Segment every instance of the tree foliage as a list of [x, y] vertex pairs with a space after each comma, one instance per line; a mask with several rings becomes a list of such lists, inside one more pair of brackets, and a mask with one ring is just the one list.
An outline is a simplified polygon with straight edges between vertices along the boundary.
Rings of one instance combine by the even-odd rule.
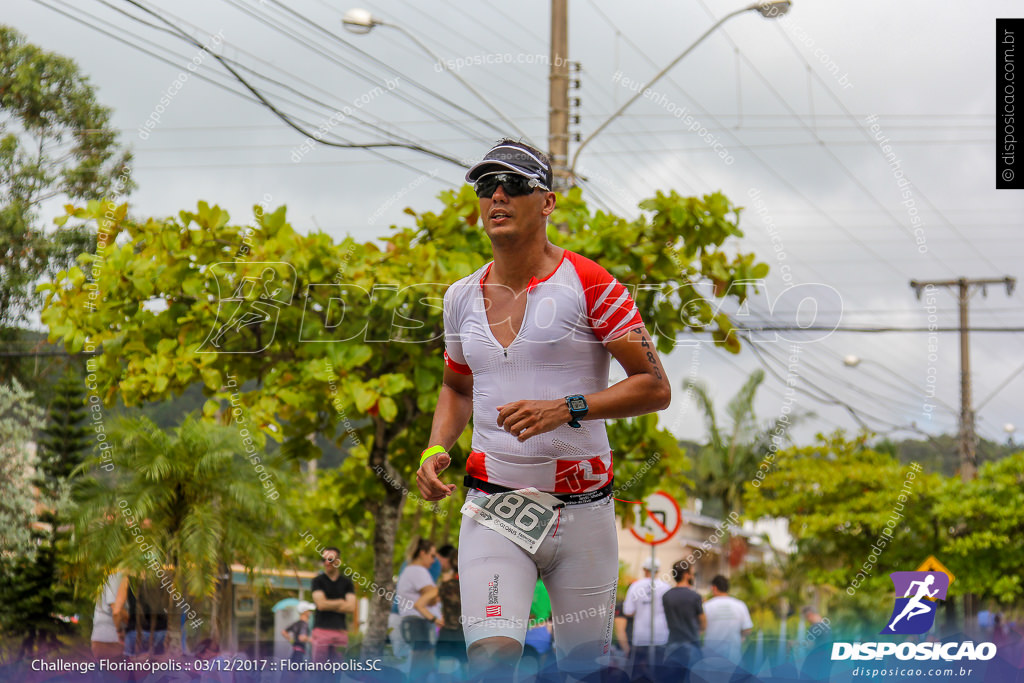
[[[128, 220], [127, 207], [93, 201], [69, 214], [115, 236], [102, 261], [88, 254], [41, 289], [48, 293], [42, 318], [54, 339], [62, 339], [69, 350], [102, 350], [94, 365], [99, 393], [108, 404], [119, 396], [128, 406], [182, 392], [194, 382], [202, 382], [210, 398], [203, 412], [211, 418], [228, 397], [249, 415], [251, 426], [282, 442], [282, 452], [292, 458], [315, 458], [319, 452], [311, 435], [320, 434], [351, 447], [338, 479], [337, 514], [354, 530], [373, 524], [373, 577], [390, 590], [402, 507], [428, 433], [442, 374], [441, 298], [448, 285], [489, 261], [491, 246], [479, 226], [477, 199], [468, 186], [457, 192], [443, 192], [440, 212], [410, 213], [416, 227], [396, 227], [386, 238], [361, 244], [348, 237], [339, 244], [322, 232], [299, 233], [287, 222], [284, 206], [272, 212], [258, 211], [249, 226], [230, 225], [228, 213], [205, 202], [170, 219]], [[637, 286], [635, 300], [663, 352], [672, 348], [678, 335], [698, 332], [734, 353], [740, 346], [710, 287], [740, 301], [750, 286], [741, 281], [768, 272], [748, 254], [726, 255], [727, 240], [740, 236], [737, 210], [720, 193], [694, 199], [661, 193], [641, 206], [648, 212], [633, 222], [601, 212], [591, 213], [576, 189], [560, 199], [549, 230], [555, 243], [600, 261], [626, 286]], [[682, 456], [674, 442], [659, 436], [652, 417], [616, 434], [630, 441], [613, 445], [638, 464], [664, 449], [664, 463]], [[368, 638], [371, 650], [383, 642], [388, 602], [381, 597], [373, 601]], [[451, 472], [459, 472], [468, 450], [468, 430], [455, 451]], [[639, 480], [638, 497], [657, 481], [657, 473]]]
[[72, 615], [86, 608], [76, 597], [65, 575], [70, 549], [65, 524], [65, 515], [73, 484], [72, 472], [83, 460], [89, 448], [88, 429], [83, 424], [86, 413], [81, 381], [69, 371], [57, 384], [48, 419], [38, 444], [37, 466], [33, 483], [46, 505], [39, 506], [33, 520], [32, 535], [35, 553], [12, 555], [0, 559], [0, 629], [21, 636], [20, 657], [30, 656], [39, 648], [58, 646], [58, 635], [70, 632], [70, 626], [60, 615]]
[[35, 507], [37, 503], [46, 506], [53, 503], [32, 486], [38, 461], [35, 451], [34, 439], [44, 423], [42, 410], [32, 402], [32, 392], [22, 387], [16, 379], [9, 385], [0, 385], [0, 557], [34, 557], [36, 546], [31, 529], [36, 520]]
[[742, 495], [744, 487], [754, 479], [762, 462], [770, 463], [781, 445], [789, 441], [788, 430], [802, 416], [797, 413], [790, 415], [788, 411], [766, 424], [760, 424], [754, 410], [756, 393], [764, 379], [764, 372], [756, 369], [725, 408], [726, 423], [717, 413], [708, 387], [702, 382], [691, 380], [684, 382], [684, 389], [692, 392], [704, 417], [708, 436], [708, 442], [698, 449], [694, 463], [695, 495], [704, 502], [706, 513], [726, 518], [733, 512], [742, 513]]
[[965, 483], [957, 477], [946, 478], [937, 494], [934, 513], [941, 526], [948, 534], [942, 549], [943, 562], [957, 578], [952, 587], [960, 593], [973, 593], [983, 598], [993, 598], [1002, 603], [1010, 603], [1024, 598], [1024, 581], [1020, 569], [1024, 564], [1024, 547], [1019, 540], [1024, 537], [1024, 451], [981, 466], [976, 479]]
[[744, 492], [747, 518], [775, 517], [789, 520], [789, 531], [796, 544], [796, 559], [809, 582], [831, 588], [849, 614], [876, 619], [893, 590], [889, 572], [914, 570], [930, 555], [940, 555], [942, 537], [932, 514], [942, 476], [901, 464], [890, 454], [877, 451], [868, 446], [866, 434], [850, 440], [841, 430], [827, 436], [818, 435], [815, 445], [779, 452], [772, 469], [759, 486], [748, 485]]
[[[168, 614], [179, 615], [184, 611], [192, 621], [205, 621], [200, 600], [214, 598], [214, 615], [221, 586], [218, 576], [236, 562], [251, 568], [271, 566], [280, 555], [278, 539], [292, 531], [292, 514], [285, 501], [272, 499], [259, 478], [266, 471], [280, 488], [290, 488], [290, 474], [273, 460], [249, 458], [243, 434], [236, 426], [215, 425], [190, 417], [169, 433], [159, 429], [147, 417], [125, 419], [107, 432], [111, 445], [109, 461], [97, 456], [89, 463], [93, 468], [110, 463], [109, 475], [88, 480], [81, 488], [73, 514], [74, 526], [73, 560], [78, 578], [92, 578], [94, 567], [126, 571], [129, 576], [166, 579]], [[174, 604], [171, 593], [175, 591], [186, 596], [190, 609]], [[168, 619], [172, 632], [180, 626], [180, 619]], [[258, 445], [262, 445], [262, 435], [253, 435]]]
[[48, 422], [39, 441], [39, 448], [41, 484], [50, 488], [56, 488], [60, 482], [68, 480], [75, 469], [82, 463], [91, 444], [89, 427], [84, 424], [87, 415], [83, 378], [68, 370], [55, 385], [55, 394], [49, 408]]
[[[40, 222], [39, 207], [46, 201], [80, 201], [127, 194], [133, 188], [129, 168], [131, 154], [121, 150], [110, 122], [111, 110], [97, 103], [95, 90], [73, 61], [27, 43], [22, 35], [10, 27], [0, 26], [0, 341], [15, 341], [20, 335], [14, 327], [24, 320], [27, 312], [39, 306], [33, 283], [71, 265], [79, 253], [93, 250], [97, 236], [82, 225], [47, 231]], [[13, 359], [3, 360], [0, 377], [14, 376], [26, 369]]]

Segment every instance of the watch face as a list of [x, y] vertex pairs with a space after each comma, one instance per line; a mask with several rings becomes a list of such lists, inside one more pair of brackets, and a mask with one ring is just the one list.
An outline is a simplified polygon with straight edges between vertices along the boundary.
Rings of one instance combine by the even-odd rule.
[[570, 399], [570, 409], [574, 411], [583, 410], [587, 410], [587, 404], [585, 400], [581, 397], [574, 397]]

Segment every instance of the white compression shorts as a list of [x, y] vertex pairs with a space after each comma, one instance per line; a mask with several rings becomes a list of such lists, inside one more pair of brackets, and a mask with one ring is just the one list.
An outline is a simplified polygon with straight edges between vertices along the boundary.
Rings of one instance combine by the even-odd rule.
[[[596, 502], [567, 506], [561, 509], [556, 529], [544, 539], [534, 556], [502, 535], [465, 516], [462, 520], [459, 541], [459, 569], [464, 629], [467, 646], [483, 638], [499, 636], [515, 639], [522, 645], [528, 628], [538, 625], [529, 623], [530, 609], [538, 573], [550, 595], [556, 652], [560, 667], [594, 669], [609, 654], [618, 571], [618, 552], [613, 500], [610, 496]], [[469, 498], [487, 495], [471, 488]]]

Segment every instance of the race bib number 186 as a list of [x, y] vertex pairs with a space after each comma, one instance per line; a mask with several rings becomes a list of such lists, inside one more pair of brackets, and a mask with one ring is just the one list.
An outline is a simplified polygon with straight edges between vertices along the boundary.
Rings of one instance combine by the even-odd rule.
[[508, 538], [531, 554], [535, 553], [555, 521], [558, 509], [564, 505], [559, 499], [533, 488], [528, 488], [467, 500], [460, 512]]

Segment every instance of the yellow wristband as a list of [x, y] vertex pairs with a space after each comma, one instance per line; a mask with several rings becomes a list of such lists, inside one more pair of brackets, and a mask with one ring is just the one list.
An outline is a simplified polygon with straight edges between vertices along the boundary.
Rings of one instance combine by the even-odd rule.
[[421, 454], [420, 466], [422, 466], [426, 460], [434, 455], [441, 453], [447, 453], [443, 446], [439, 445], [435, 445], [423, 451]]

